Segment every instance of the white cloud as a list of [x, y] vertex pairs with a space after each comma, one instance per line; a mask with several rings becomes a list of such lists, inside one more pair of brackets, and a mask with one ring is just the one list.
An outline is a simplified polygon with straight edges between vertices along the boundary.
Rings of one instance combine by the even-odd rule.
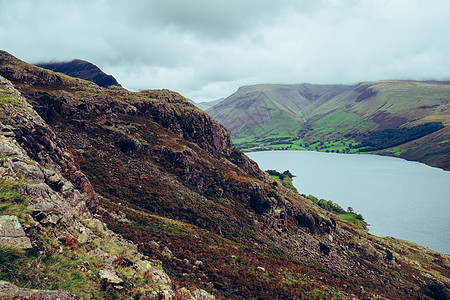
[[90, 61], [114, 76], [126, 87], [134, 90], [150, 88], [169, 88], [197, 101], [211, 100], [229, 95], [241, 85], [261, 83], [353, 83], [370, 80], [391, 79], [450, 79], [450, 40], [446, 37], [450, 31], [450, 2], [446, 0], [369, 0], [365, 1], [347, 0], [298, 1], [252, 0], [220, 0], [114, 1], [0, 0], [0, 44], [3, 49], [28, 62], [39, 62], [80, 58]]

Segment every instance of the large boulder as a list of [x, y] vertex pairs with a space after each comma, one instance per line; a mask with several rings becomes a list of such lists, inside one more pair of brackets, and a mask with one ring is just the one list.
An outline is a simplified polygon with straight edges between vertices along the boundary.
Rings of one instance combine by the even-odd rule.
[[0, 246], [11, 248], [18, 248], [27, 250], [32, 248], [30, 239], [26, 236], [24, 231], [17, 217], [12, 215], [4, 215], [0, 217]]
[[0, 299], [15, 299], [19, 300], [26, 299], [31, 299], [54, 300], [77, 300], [82, 298], [71, 294], [66, 291], [62, 290], [39, 290], [20, 288], [15, 285], [5, 281], [0, 281]]

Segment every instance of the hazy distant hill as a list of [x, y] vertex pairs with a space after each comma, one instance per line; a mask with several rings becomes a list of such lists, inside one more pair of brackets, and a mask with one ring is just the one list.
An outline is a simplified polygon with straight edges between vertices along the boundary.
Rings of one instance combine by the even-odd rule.
[[197, 103], [191, 100], [192, 99], [186, 99], [196, 106], [201, 109], [206, 111], [208, 109], [218, 104], [226, 98], [221, 98], [211, 101], [206, 101]]
[[412, 160], [417, 160], [446, 169], [450, 169], [450, 134], [447, 126], [450, 122], [450, 85], [446, 82], [388, 81], [362, 83], [354, 86], [342, 85], [321, 85], [305, 84], [293, 85], [267, 84], [242, 87], [219, 104], [206, 111], [230, 130], [235, 145], [242, 150], [285, 149], [304, 149], [339, 152], [376, 151], [383, 154], [400, 156]]
[[88, 80], [97, 84], [102, 87], [117, 86], [121, 86], [113, 76], [105, 74], [102, 70], [95, 65], [89, 62], [82, 60], [77, 59], [67, 62], [41, 63], [35, 65], [55, 72], [59, 72], [73, 77]]

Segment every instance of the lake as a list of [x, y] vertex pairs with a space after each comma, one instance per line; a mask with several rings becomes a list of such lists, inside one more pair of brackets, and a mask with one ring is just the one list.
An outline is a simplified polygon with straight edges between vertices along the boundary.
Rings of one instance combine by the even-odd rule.
[[252, 159], [257, 162], [262, 170], [273, 169], [279, 171], [289, 170], [295, 175], [293, 183], [300, 193], [314, 196], [335, 202], [345, 209], [350, 206], [354, 208], [355, 212], [361, 213], [369, 224], [370, 233], [379, 236], [389, 236], [414, 242], [421, 245], [446, 254], [450, 254], [450, 172], [435, 168], [416, 162], [407, 161], [402, 159], [375, 155], [355, 154], [344, 154], [304, 151], [266, 151], [262, 152], [245, 153]]

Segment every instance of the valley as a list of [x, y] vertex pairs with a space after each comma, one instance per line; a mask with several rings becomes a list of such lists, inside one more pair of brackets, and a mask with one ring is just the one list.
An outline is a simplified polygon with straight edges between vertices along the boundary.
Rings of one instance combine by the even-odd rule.
[[448, 127], [450, 120], [450, 85], [445, 82], [387, 81], [361, 83], [355, 86], [302, 84], [296, 85], [258, 85], [243, 87], [220, 103], [206, 111], [229, 129], [234, 143], [240, 149], [244, 151], [277, 150], [309, 150], [348, 153], [366, 152], [396, 156], [411, 160], [415, 160], [448, 170], [450, 166], [450, 133]]

